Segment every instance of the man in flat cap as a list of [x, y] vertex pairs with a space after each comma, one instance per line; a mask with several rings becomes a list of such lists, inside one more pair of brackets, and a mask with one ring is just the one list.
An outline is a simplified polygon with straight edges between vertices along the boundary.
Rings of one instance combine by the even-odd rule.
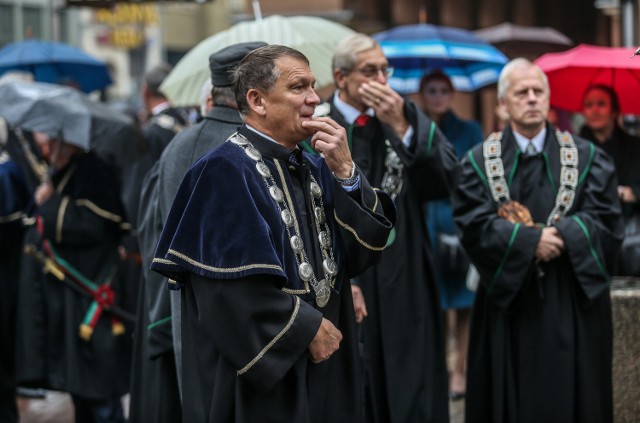
[[[137, 321], [138, 327], [134, 355], [134, 373], [132, 378], [130, 422], [181, 422], [180, 391], [181, 372], [180, 309], [179, 295], [167, 289], [167, 278], [148, 269], [171, 204], [184, 175], [192, 164], [209, 151], [221, 144], [242, 125], [234, 94], [232, 72], [247, 53], [267, 44], [261, 41], [237, 44], [224, 48], [212, 54], [209, 59], [212, 86], [211, 95], [212, 106], [201, 122], [180, 132], [165, 149], [160, 159], [146, 176], [140, 201], [141, 205], [138, 215], [138, 228], [145, 278], [140, 290]], [[151, 386], [155, 392], [144, 391]], [[159, 389], [164, 395], [158, 395]]]

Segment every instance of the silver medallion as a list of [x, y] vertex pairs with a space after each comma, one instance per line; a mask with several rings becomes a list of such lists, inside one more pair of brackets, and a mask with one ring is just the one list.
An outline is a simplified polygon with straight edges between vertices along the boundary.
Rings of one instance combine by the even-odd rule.
[[270, 170], [266, 164], [262, 161], [258, 161], [257, 163], [256, 161], [256, 168], [261, 176], [265, 178], [270, 178], [271, 174]]
[[262, 159], [262, 155], [257, 149], [250, 145], [244, 149], [247, 156], [256, 161], [258, 161]]
[[271, 196], [274, 200], [278, 202], [282, 202], [284, 199], [284, 195], [282, 190], [278, 187], [274, 185], [274, 186], [269, 187], [269, 192]]
[[249, 144], [249, 141], [245, 138], [241, 136], [236, 134], [236, 136], [232, 136], [230, 139], [230, 141], [237, 145], [243, 146]]
[[310, 280], [314, 275], [313, 269], [311, 265], [310, 264], [306, 262], [302, 262], [299, 266], [299, 275], [302, 280], [306, 282]]
[[318, 283], [316, 290], [316, 303], [318, 307], [322, 307], [326, 306], [329, 300], [331, 292], [329, 282], [325, 279], [321, 279]]
[[321, 246], [325, 248], [329, 248], [331, 245], [331, 239], [329, 234], [325, 231], [322, 231], [318, 234], [318, 238]]
[[288, 210], [283, 210], [281, 213], [281, 217], [283, 222], [284, 222], [287, 227], [291, 227], [292, 226], [294, 222], [291, 212]]
[[323, 262], [323, 268], [326, 273], [330, 276], [334, 276], [337, 275], [337, 266], [335, 261], [330, 258], [326, 258]]
[[297, 235], [293, 235], [290, 239], [290, 244], [294, 252], [298, 254], [303, 251], [303, 243], [301, 237]]
[[319, 207], [315, 207], [314, 209], [314, 213], [315, 217], [319, 224], [324, 224], [326, 221], [326, 217], [323, 208]]
[[310, 186], [310, 190], [314, 198], [318, 199], [319, 198], [322, 196], [322, 190], [320, 186], [315, 182], [311, 182]]

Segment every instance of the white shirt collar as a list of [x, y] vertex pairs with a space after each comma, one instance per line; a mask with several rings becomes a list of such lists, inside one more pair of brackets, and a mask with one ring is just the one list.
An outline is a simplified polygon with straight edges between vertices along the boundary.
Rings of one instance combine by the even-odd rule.
[[[275, 139], [265, 134], [253, 127], [245, 123], [245, 126], [250, 130], [263, 137], [264, 138], [277, 144], [279, 144]], [[298, 149], [297, 145], [292, 151]]]
[[[362, 113], [358, 110], [349, 104], [340, 99], [339, 94], [341, 90], [336, 90], [333, 97], [334, 101], [334, 105], [338, 111], [342, 114], [348, 124], [352, 125], [355, 121]], [[373, 108], [368, 108], [364, 113], [374, 118], [375, 113]]]
[[171, 106], [169, 102], [168, 101], [159, 104], [152, 108], [151, 113], [152, 116], [155, 116], [159, 114], [165, 110], [170, 108]]
[[544, 143], [546, 136], [546, 124], [542, 130], [531, 139], [524, 136], [513, 130], [513, 134], [518, 145], [521, 151], [525, 154], [529, 142], [532, 142], [538, 153], [542, 152], [544, 147]]

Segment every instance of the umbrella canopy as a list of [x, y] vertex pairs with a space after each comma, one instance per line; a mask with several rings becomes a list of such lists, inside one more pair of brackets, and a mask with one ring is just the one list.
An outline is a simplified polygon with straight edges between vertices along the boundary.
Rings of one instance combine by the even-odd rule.
[[88, 150], [96, 143], [113, 141], [117, 139], [127, 139], [134, 140], [136, 136], [134, 124], [129, 117], [113, 109], [102, 103], [95, 102], [81, 92], [73, 88], [52, 84], [35, 82], [14, 81], [0, 84], [0, 116], [4, 117], [10, 126], [23, 128], [32, 131], [43, 132], [53, 137], [60, 138], [66, 142]]
[[200, 42], [179, 61], [160, 87], [163, 92], [168, 96], [174, 105], [181, 106], [199, 104], [200, 91], [206, 79], [210, 78], [209, 56], [222, 48], [241, 42], [261, 41], [271, 44], [285, 45], [299, 50], [309, 59], [311, 68], [317, 79], [317, 88], [333, 82], [331, 63], [334, 50], [339, 40], [355, 32], [348, 27], [322, 18], [306, 16], [296, 16], [286, 17], [275, 15], [260, 20], [241, 22]]
[[573, 45], [572, 40], [561, 32], [549, 27], [545, 27], [525, 26], [513, 24], [509, 22], [505, 22], [498, 25], [481, 29], [473, 32], [485, 41], [494, 45], [509, 57], [511, 58], [523, 56], [533, 59], [544, 53], [565, 50]]
[[420, 79], [424, 74], [439, 68], [450, 77], [457, 91], [471, 92], [497, 81], [499, 74], [507, 59], [499, 50], [470, 32], [462, 29], [421, 23], [410, 25], [403, 25], [372, 35], [380, 44], [391, 65], [395, 67], [394, 75], [389, 82], [392, 87], [402, 93], [413, 93], [418, 91]]
[[619, 96], [622, 114], [640, 114], [640, 101], [637, 96], [640, 91], [640, 59], [632, 58], [635, 49], [631, 47], [605, 47], [582, 44], [564, 52], [544, 54], [534, 62], [547, 74], [551, 91], [550, 105], [563, 109], [577, 112], [581, 111], [584, 93], [588, 87], [594, 84], [602, 84], [612, 87]]
[[0, 75], [9, 71], [16, 70], [26, 71], [32, 73], [36, 81], [54, 83], [61, 83], [66, 80], [77, 85], [81, 90], [87, 93], [104, 88], [112, 83], [106, 64], [75, 47], [62, 43], [39, 40], [25, 40], [8, 44], [0, 50]]

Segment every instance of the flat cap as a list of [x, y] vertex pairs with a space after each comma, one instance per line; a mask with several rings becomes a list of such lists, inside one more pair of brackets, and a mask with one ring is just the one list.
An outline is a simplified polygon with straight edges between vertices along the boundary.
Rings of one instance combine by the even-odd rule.
[[211, 72], [211, 79], [214, 87], [224, 87], [233, 85], [232, 74], [233, 70], [247, 54], [256, 49], [268, 45], [264, 42], [256, 41], [236, 44], [226, 47], [210, 55], [209, 60], [209, 65]]

